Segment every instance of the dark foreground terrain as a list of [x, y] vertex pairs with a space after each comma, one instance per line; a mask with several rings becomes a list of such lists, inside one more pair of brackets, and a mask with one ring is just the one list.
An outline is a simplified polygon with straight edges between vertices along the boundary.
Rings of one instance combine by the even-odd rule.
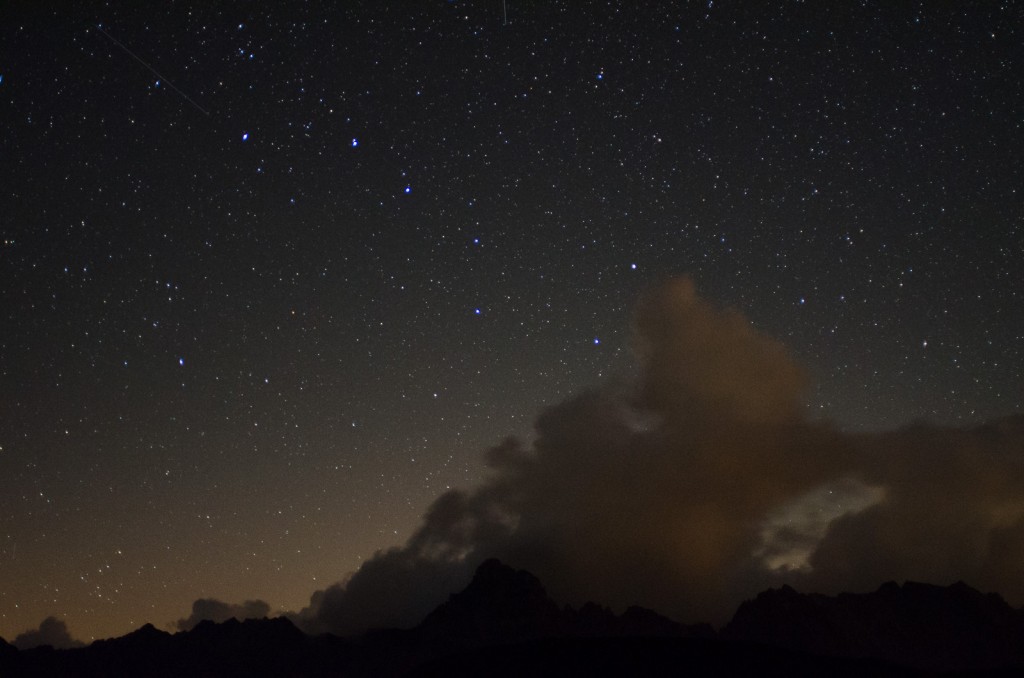
[[328, 635], [308, 637], [285, 618], [201, 623], [190, 631], [170, 634], [147, 625], [123, 637], [96, 642], [82, 649], [56, 650], [46, 647], [20, 651], [0, 639], [0, 676], [563, 676], [623, 675], [670, 676], [820, 676], [1024, 675], [1024, 611], [1011, 608], [999, 596], [982, 594], [963, 584], [941, 587], [919, 584], [885, 584], [875, 593], [831, 597], [801, 594], [788, 588], [767, 591], [742, 605], [728, 625], [717, 633], [708, 626], [684, 626], [643, 608], [631, 608], [620, 615], [590, 603], [577, 610], [556, 605], [533, 575], [490, 560], [481, 565], [469, 586], [449, 599], [413, 629], [376, 631], [351, 640]]

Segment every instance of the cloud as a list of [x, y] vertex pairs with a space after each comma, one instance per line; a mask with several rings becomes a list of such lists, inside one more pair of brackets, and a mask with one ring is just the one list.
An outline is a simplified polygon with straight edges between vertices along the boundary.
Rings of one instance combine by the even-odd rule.
[[883, 501], [885, 497], [885, 488], [865, 484], [849, 478], [844, 478], [836, 482], [822, 485], [771, 512], [764, 521], [761, 534], [762, 548], [754, 553], [769, 569], [777, 571], [808, 571], [811, 567], [810, 559], [836, 520], [847, 515], [855, 515]]
[[51, 616], [42, 621], [38, 629], [27, 631], [17, 636], [12, 643], [16, 647], [21, 650], [47, 645], [51, 646], [57, 649], [65, 649], [83, 647], [83, 643], [72, 638], [64, 621], [55, 617]]
[[921, 425], [890, 433], [865, 436], [859, 439], [864, 481], [887, 488], [885, 500], [858, 514], [837, 519], [809, 559], [810, 569], [805, 578], [808, 586], [831, 591], [843, 586], [865, 588], [883, 579], [913, 579], [946, 584], [961, 579], [978, 588], [999, 592], [1016, 605], [1024, 604], [1024, 584], [1019, 575], [1024, 568], [1024, 419], [1018, 415], [971, 429], [938, 428]]
[[205, 599], [197, 599], [192, 605], [192, 614], [187, 618], [178, 620], [175, 625], [180, 631], [187, 631], [192, 629], [200, 622], [206, 620], [221, 623], [232, 618], [240, 620], [267, 618], [270, 614], [270, 608], [268, 604], [261, 600], [246, 601], [240, 605], [227, 603], [216, 599], [209, 598]]
[[852, 435], [806, 417], [801, 403], [808, 378], [779, 342], [761, 334], [738, 312], [719, 309], [699, 297], [693, 282], [685, 277], [655, 288], [639, 301], [634, 324], [639, 376], [629, 387], [609, 386], [585, 392], [540, 414], [532, 444], [510, 438], [489, 452], [490, 477], [472, 492], [452, 491], [438, 497], [407, 544], [378, 554], [343, 582], [317, 593], [295, 620], [309, 630], [354, 633], [370, 627], [411, 625], [466, 582], [474, 566], [492, 556], [537, 574], [557, 600], [577, 604], [593, 599], [618, 607], [641, 604], [684, 621], [725, 622], [739, 602], [768, 586], [784, 583], [826, 591], [874, 588], [887, 579], [914, 579], [946, 584], [961, 578], [1024, 603], [1024, 540], [1024, 417], [972, 430], [920, 426], [884, 434]]

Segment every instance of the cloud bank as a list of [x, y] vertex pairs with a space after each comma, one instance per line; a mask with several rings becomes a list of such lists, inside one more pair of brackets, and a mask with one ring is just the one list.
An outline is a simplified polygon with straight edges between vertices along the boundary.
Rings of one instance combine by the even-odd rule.
[[698, 296], [694, 283], [685, 277], [659, 286], [640, 299], [635, 317], [635, 350], [641, 368], [635, 384], [590, 390], [539, 415], [533, 444], [510, 438], [487, 453], [491, 474], [479, 489], [444, 493], [429, 508], [421, 525], [404, 546], [379, 553], [345, 581], [313, 595], [310, 606], [293, 618], [308, 631], [353, 634], [368, 628], [412, 625], [467, 581], [476, 564], [491, 556], [538, 575], [556, 600], [577, 604], [591, 598], [615, 606], [644, 605], [683, 621], [725, 622], [742, 600], [769, 586], [785, 583], [822, 592], [870, 589], [889, 579], [913, 579], [943, 584], [962, 579], [980, 588], [999, 591], [1018, 605], [1024, 601], [1024, 416], [969, 430], [920, 426], [883, 434], [853, 435], [805, 417], [801, 403], [807, 378], [780, 343], [757, 332], [740, 313], [716, 308]]
[[64, 621], [55, 617], [51, 616], [42, 621], [38, 629], [30, 630], [20, 634], [11, 643], [20, 650], [24, 650], [46, 645], [52, 646], [56, 649], [66, 649], [83, 647], [83, 643], [72, 638]]

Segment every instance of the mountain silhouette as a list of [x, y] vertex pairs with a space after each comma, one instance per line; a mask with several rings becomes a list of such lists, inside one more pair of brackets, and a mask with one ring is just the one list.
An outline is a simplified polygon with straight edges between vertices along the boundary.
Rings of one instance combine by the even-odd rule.
[[97, 641], [85, 648], [69, 650], [55, 650], [47, 645], [0, 658], [0, 676], [80, 676], [84, 678], [107, 676], [141, 676], [159, 678], [185, 676], [237, 677], [248, 676], [318, 676], [339, 675], [348, 659], [346, 641], [332, 637], [313, 638], [304, 634], [285, 618], [240, 621], [232, 619], [220, 624], [202, 622], [190, 631], [171, 634], [159, 630], [148, 624], [122, 637]]
[[454, 594], [425, 618], [415, 631], [422, 636], [462, 645], [486, 645], [555, 637], [632, 636], [711, 637], [714, 633], [710, 626], [686, 627], [643, 607], [630, 607], [621, 615], [616, 615], [609, 609], [591, 602], [576, 610], [570, 607], [560, 608], [547, 594], [540, 581], [530, 572], [511, 568], [492, 558], [480, 565], [469, 585], [462, 591]]
[[360, 644], [363, 654], [354, 661], [351, 668], [373, 674], [375, 670], [394, 675], [402, 674], [426, 665], [433, 666], [437, 672], [457, 672], [457, 663], [479, 649], [518, 648], [524, 650], [531, 642], [559, 643], [572, 638], [607, 638], [643, 636], [680, 638], [714, 636], [711, 626], [686, 627], [644, 608], [632, 607], [621, 615], [594, 603], [587, 603], [578, 610], [568, 607], [560, 607], [549, 597], [540, 581], [531, 573], [509, 567], [494, 558], [482, 563], [465, 589], [452, 595], [413, 629], [377, 631], [366, 635]]
[[24, 676], [139, 676], [159, 678], [178, 676], [240, 677], [245, 676], [449, 676], [674, 675], [919, 676], [952, 669], [979, 671], [1024, 668], [1024, 611], [1013, 609], [995, 594], [983, 594], [962, 583], [947, 587], [889, 583], [870, 594], [844, 594], [834, 597], [799, 593], [788, 587], [766, 591], [740, 606], [731, 622], [718, 634], [708, 625], [684, 626], [649, 610], [632, 606], [620, 615], [593, 602], [576, 609], [553, 602], [536, 576], [490, 559], [479, 566], [471, 582], [410, 629], [383, 629], [348, 639], [306, 635], [286, 618], [200, 623], [188, 631], [171, 634], [146, 625], [122, 637], [98, 641], [85, 648], [57, 650], [47, 646], [20, 651], [0, 639], [0, 677]]
[[787, 586], [763, 592], [753, 600], [742, 604], [731, 621], [722, 631], [722, 638], [755, 642], [829, 656], [870, 657], [931, 670], [971, 670], [1005, 667], [1024, 667], [1024, 611], [1011, 608], [998, 594], [983, 594], [962, 582], [947, 587], [911, 582], [900, 585], [889, 581], [873, 593], [830, 596], [799, 593]]
[[484, 562], [478, 567], [472, 580], [464, 590], [454, 594], [426, 617], [416, 630], [429, 638], [446, 639], [456, 643], [488, 644], [499, 642], [524, 640], [558, 634], [564, 625], [563, 615], [556, 603], [549, 598], [539, 580], [529, 572], [508, 567], [494, 558]]

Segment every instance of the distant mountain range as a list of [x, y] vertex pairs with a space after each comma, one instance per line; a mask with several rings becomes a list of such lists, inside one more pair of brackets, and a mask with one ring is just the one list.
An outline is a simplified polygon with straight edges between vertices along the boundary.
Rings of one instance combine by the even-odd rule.
[[557, 606], [534, 575], [490, 560], [481, 564], [467, 589], [454, 594], [413, 629], [375, 631], [355, 639], [306, 635], [285, 618], [201, 623], [189, 631], [170, 634], [147, 625], [123, 637], [95, 642], [83, 649], [57, 650], [47, 647], [19, 651], [0, 639], [0, 676], [427, 676], [682, 675], [915, 676], [957, 671], [1024, 676], [1024, 611], [1012, 608], [996, 594], [983, 594], [962, 583], [944, 587], [913, 583], [886, 583], [873, 593], [829, 596], [799, 593], [788, 587], [766, 591], [741, 605], [731, 622], [717, 633], [708, 625], [684, 626], [644, 608], [632, 607], [619, 615], [591, 602], [578, 609]]

